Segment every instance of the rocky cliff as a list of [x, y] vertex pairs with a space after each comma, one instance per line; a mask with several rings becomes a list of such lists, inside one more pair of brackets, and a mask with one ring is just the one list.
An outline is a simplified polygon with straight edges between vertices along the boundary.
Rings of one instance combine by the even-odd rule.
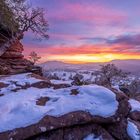
[[[28, 72], [33, 72], [41, 75], [42, 71], [40, 67], [36, 66], [33, 65], [33, 63], [26, 59], [24, 57], [22, 53], [23, 51], [23, 46], [18, 39], [15, 43], [8, 47], [5, 51], [0, 57], [0, 75], [10, 74], [14, 74]], [[1, 42], [0, 48], [1, 48], [3, 44]]]

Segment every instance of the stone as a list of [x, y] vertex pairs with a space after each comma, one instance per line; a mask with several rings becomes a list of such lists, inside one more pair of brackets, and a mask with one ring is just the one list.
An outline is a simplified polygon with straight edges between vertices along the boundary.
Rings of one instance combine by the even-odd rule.
[[8, 59], [0, 58], [0, 75], [14, 74], [23, 73], [30, 72], [40, 75], [42, 75], [42, 69], [40, 67], [33, 65], [33, 63], [28, 60], [27, 60], [23, 58], [22, 59], [20, 58], [12, 59]]
[[[11, 138], [13, 138], [15, 140], [25, 139], [42, 134], [42, 132], [40, 129], [42, 126], [46, 128], [46, 133], [50, 134], [50, 131], [54, 131], [57, 129], [66, 128], [70, 128], [74, 126], [80, 126], [79, 128], [80, 130], [81, 125], [91, 124], [91, 123], [93, 124], [99, 122], [105, 124], [108, 122], [109, 123], [111, 123], [111, 119], [104, 119], [104, 122], [102, 119], [102, 121], [97, 118], [92, 116], [88, 113], [80, 111], [76, 111], [78, 112], [72, 112], [67, 114], [60, 117], [57, 117], [47, 116], [42, 119], [37, 123], [29, 126], [28, 127], [20, 128], [14, 130], [3, 132], [5, 133], [0, 133], [0, 139], [8, 140]], [[99, 132], [98, 131], [97, 135], [101, 134], [102, 130], [100, 128], [102, 127], [97, 128], [97, 125], [95, 124], [95, 127], [91, 127], [90, 130], [96, 130], [92, 132], [96, 133], [97, 130], [95, 129], [98, 129]], [[84, 136], [82, 135], [83, 128], [80, 135], [79, 133], [79, 137], [84, 137], [91, 133], [85, 130], [86, 132], [86, 134], [84, 134], [83, 132]], [[106, 137], [110, 137], [109, 136], [112, 138], [110, 135], [107, 136], [108, 132], [106, 135], [105, 133]], [[76, 130], [75, 133], [74, 135], [76, 136]], [[71, 133], [75, 132], [73, 131], [71, 131]]]
[[0, 82], [0, 89], [3, 88], [8, 87], [10, 85], [8, 84], [7, 84]]
[[30, 139], [37, 140], [42, 140], [40, 139], [49, 140], [82, 140], [88, 136], [90, 135], [94, 135], [96, 139], [98, 137], [103, 139], [104, 140], [115, 140], [105, 129], [100, 126], [96, 124], [85, 124], [87, 125], [72, 126], [74, 127], [60, 129], [44, 133], [41, 135], [39, 135], [35, 137], [31, 137]]
[[119, 140], [130, 140], [132, 139], [128, 136], [127, 131], [127, 120], [125, 119], [123, 119], [119, 122], [114, 124], [108, 125], [107, 126], [107, 131], [114, 137]]
[[42, 106], [45, 106], [46, 102], [47, 102], [51, 99], [48, 97], [40, 97], [38, 100], [37, 98], [36, 105]]
[[50, 88], [52, 85], [49, 81], [45, 80], [47, 81], [42, 81], [32, 84], [31, 87], [40, 88], [38, 89], [46, 88]]
[[130, 112], [129, 116], [131, 119], [136, 121], [140, 121], [140, 111], [132, 111], [134, 112]]
[[79, 93], [77, 89], [72, 89], [71, 92], [70, 96], [71, 95], [78, 95]]

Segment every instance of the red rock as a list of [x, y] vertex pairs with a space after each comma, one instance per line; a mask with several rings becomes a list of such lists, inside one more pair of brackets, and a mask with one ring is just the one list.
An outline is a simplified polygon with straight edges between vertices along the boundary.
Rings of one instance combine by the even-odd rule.
[[3, 88], [8, 87], [10, 85], [8, 84], [7, 84], [0, 82], [0, 89]]
[[31, 138], [30, 139], [38, 140], [38, 139], [42, 140], [40, 139], [55, 140], [82, 140], [89, 135], [94, 134], [95, 137], [102, 137], [103, 140], [115, 140], [105, 129], [100, 126], [96, 124], [86, 124], [88, 125], [72, 126], [74, 127], [60, 129], [48, 132]]
[[36, 105], [42, 106], [45, 106], [46, 102], [47, 102], [51, 99], [48, 97], [40, 97], [38, 100], [37, 98]]
[[69, 113], [60, 117], [57, 117], [47, 116], [42, 119], [36, 124], [31, 125], [27, 127], [15, 129], [16, 130], [9, 131], [2, 133], [0, 133], [0, 139], [5, 140], [10, 140], [8, 139], [13, 138], [15, 140], [27, 139], [27, 138], [38, 135], [42, 133], [41, 127], [45, 127], [45, 132], [48, 132], [49, 134], [49, 131], [63, 128], [68, 127], [66, 128], [71, 127], [77, 125], [79, 126], [83, 124], [91, 123], [99, 123], [99, 122], [104, 124], [109, 123], [111, 124], [112, 120], [113, 122], [112, 118], [109, 118], [103, 119], [99, 117], [93, 116], [88, 113], [80, 111], [75, 112]]
[[31, 85], [31, 87], [40, 88], [40, 89], [45, 88], [49, 88], [53, 85], [48, 81], [42, 81], [35, 83]]
[[140, 111], [132, 111], [134, 112], [130, 112], [129, 116], [131, 119], [136, 121], [140, 121]]
[[78, 95], [79, 93], [77, 89], [72, 89], [71, 91], [71, 95]]
[[24, 49], [23, 50], [23, 46], [20, 42], [20, 41], [17, 40], [17, 41], [8, 48], [7, 51], [11, 51], [18, 52], [22, 53]]
[[2, 58], [23, 58], [24, 57], [22, 53], [18, 52], [10, 51], [8, 51], [4, 53], [1, 57]]
[[2, 56], [0, 56], [2, 58], [23, 58], [24, 56], [22, 54], [23, 50], [23, 46], [18, 40], [8, 48]]
[[35, 73], [39, 75], [42, 75], [42, 69], [40, 67], [36, 66], [33, 65], [32, 62], [31, 62], [28, 60], [19, 58], [11, 59], [4, 59], [0, 58], [0, 74], [3, 75], [12, 74], [23, 73], [30, 72]]
[[107, 131], [113, 136], [117, 139], [120, 140], [130, 140], [132, 139], [128, 136], [127, 131], [127, 120], [125, 119], [121, 120], [120, 122], [113, 124], [107, 126]]

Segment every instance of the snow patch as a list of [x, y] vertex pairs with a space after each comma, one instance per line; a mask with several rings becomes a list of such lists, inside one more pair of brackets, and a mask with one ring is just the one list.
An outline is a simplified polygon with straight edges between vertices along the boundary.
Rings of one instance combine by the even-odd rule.
[[56, 84], [67, 84], [71, 85], [72, 81], [72, 80], [65, 81], [63, 80], [51, 80], [50, 79], [51, 83]]
[[[20, 90], [14, 94], [5, 94], [4, 96], [0, 97], [0, 108], [1, 106], [0, 113], [0, 132], [5, 132], [3, 131], [11, 130], [17, 128], [24, 127], [37, 123], [44, 117], [47, 115], [58, 117], [71, 112], [78, 111], [83, 111], [88, 112], [92, 115], [95, 115], [100, 116], [106, 118], [115, 115], [116, 112], [118, 108], [118, 102], [116, 99], [116, 95], [111, 91], [101, 86], [93, 85], [86, 85], [84, 86], [80, 86], [61, 89], [57, 89], [57, 90], [50, 88], [41, 89], [35, 88], [32, 87], [25, 90]], [[46, 106], [40, 106], [36, 105], [36, 100], [41, 97], [48, 97], [51, 99], [44, 105]], [[76, 88], [79, 92], [79, 94], [75, 96], [71, 96], [71, 90]]]
[[40, 127], [41, 132], [46, 132], [47, 131], [46, 127]]
[[22, 74], [12, 75], [8, 77], [4, 76], [6, 77], [0, 77], [0, 82], [7, 84], [9, 84], [9, 86], [5, 88], [0, 89], [0, 93], [3, 94], [7, 93], [11, 93], [11, 91], [17, 88], [20, 88], [22, 86], [34, 84], [34, 83], [42, 81], [42, 80], [34, 78], [35, 77], [31, 77], [31, 73], [24, 73], [26, 74]]
[[128, 135], [129, 135], [132, 140], [140, 140], [140, 133], [136, 125], [130, 121], [128, 121], [127, 130]]
[[102, 136], [97, 137], [93, 134], [91, 134], [89, 135], [82, 140], [102, 140]]
[[16, 82], [17, 85], [20, 85], [23, 86], [27, 84], [25, 83], [32, 84], [43, 80], [37, 79], [36, 78], [29, 76], [32, 74], [30, 73], [24, 73], [26, 74], [22, 74], [12, 75], [8, 77], [4, 77], [0, 78], [0, 82], [3, 82], [8, 84]]
[[131, 106], [131, 112], [136, 111], [140, 111], [140, 102], [136, 100], [132, 99], [130, 99], [129, 102]]

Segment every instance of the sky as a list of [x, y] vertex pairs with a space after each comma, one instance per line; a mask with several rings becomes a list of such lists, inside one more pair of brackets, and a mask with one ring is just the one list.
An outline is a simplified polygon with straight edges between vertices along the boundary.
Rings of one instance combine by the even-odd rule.
[[22, 41], [24, 46], [24, 54], [27, 58], [31, 51], [36, 51], [40, 57], [41, 55], [41, 62], [57, 60], [57, 61], [61, 61], [73, 63], [101, 62], [105, 62], [110, 61], [116, 59], [140, 59], [140, 11], [139, 7], [140, 3], [140, 0], [31, 0], [32, 5], [44, 8], [45, 12], [45, 16], [48, 22], [49, 26], [48, 34], [50, 39], [40, 41], [36, 40], [34, 36], [30, 32], [26, 34]]

